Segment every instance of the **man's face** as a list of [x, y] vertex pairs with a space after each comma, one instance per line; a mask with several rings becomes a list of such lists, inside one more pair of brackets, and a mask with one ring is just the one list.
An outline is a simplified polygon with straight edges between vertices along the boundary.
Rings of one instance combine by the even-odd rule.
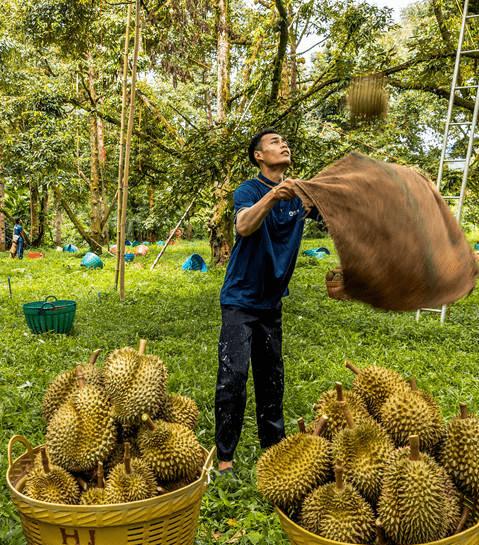
[[255, 150], [255, 157], [259, 164], [262, 162], [269, 167], [284, 166], [289, 166], [291, 163], [291, 154], [287, 142], [278, 134], [273, 133], [264, 135], [261, 139], [257, 150]]

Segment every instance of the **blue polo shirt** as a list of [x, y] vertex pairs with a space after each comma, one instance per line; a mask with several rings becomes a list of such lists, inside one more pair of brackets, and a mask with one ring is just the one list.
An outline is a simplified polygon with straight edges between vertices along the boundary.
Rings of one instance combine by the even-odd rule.
[[[305, 212], [300, 199], [297, 197], [289, 201], [282, 200], [277, 202], [265, 218], [260, 228], [249, 236], [244, 237], [237, 234], [232, 251], [220, 297], [221, 305], [252, 309], [264, 310], [277, 308], [283, 296], [288, 295], [288, 284], [293, 273], [303, 232]], [[234, 192], [234, 209], [236, 215], [241, 209], [251, 207], [271, 190], [257, 179], [251, 179], [242, 183]], [[271, 186], [279, 185], [261, 174], [257, 177]]]

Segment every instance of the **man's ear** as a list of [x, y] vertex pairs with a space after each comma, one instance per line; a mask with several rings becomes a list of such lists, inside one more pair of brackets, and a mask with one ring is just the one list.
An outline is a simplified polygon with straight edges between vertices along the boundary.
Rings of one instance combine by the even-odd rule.
[[258, 150], [255, 150], [254, 153], [254, 157], [258, 163], [259, 165], [259, 160], [262, 159], [262, 151]]

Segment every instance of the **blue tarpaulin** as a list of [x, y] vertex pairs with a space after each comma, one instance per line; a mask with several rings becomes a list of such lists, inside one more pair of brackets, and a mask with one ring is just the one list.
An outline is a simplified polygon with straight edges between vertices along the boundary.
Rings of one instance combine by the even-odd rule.
[[68, 244], [63, 247], [63, 251], [66, 252], [73, 253], [78, 252], [78, 247], [72, 244]]
[[190, 270], [203, 272], [207, 272], [208, 268], [203, 258], [198, 254], [191, 254], [186, 260], [183, 264], [182, 267], [183, 270]]
[[326, 255], [330, 255], [330, 251], [327, 248], [323, 247], [319, 247], [321, 248], [316, 248], [303, 251], [303, 255], [314, 257], [320, 259], [326, 256]]

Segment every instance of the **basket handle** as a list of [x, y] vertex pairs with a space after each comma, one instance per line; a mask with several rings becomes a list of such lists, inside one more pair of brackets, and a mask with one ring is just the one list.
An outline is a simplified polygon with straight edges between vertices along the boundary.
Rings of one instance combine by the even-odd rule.
[[48, 302], [49, 299], [54, 299], [52, 300], [57, 301], [57, 297], [53, 295], [50, 295], [45, 298], [45, 302]]
[[33, 458], [33, 450], [32, 446], [28, 440], [28, 439], [21, 435], [14, 435], [9, 441], [7, 449], [9, 471], [13, 465], [13, 448], [15, 444], [19, 442], [23, 444], [28, 452], [29, 456]]
[[210, 464], [212, 467], [212, 460], [216, 453], [216, 447], [212, 447], [204, 463], [202, 470], [202, 477], [206, 472], [207, 474], [207, 482], [209, 485], [210, 479], [210, 472], [212, 468], [209, 468]]
[[50, 310], [55, 309], [55, 307], [54, 303], [47, 301], [45, 301], [42, 305], [40, 309], [40, 313], [44, 313], [46, 310]]

